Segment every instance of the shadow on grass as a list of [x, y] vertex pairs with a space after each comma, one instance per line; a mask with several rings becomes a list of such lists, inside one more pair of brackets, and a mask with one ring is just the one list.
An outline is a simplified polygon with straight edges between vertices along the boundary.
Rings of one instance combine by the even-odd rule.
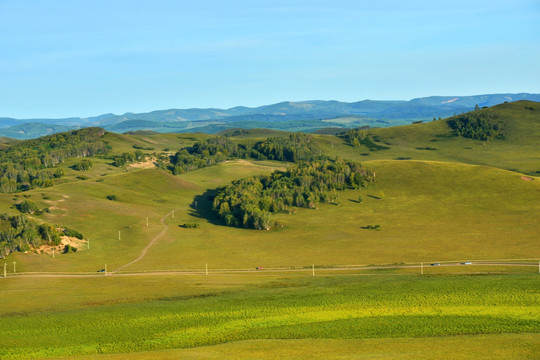
[[369, 197], [377, 200], [381, 200], [381, 198], [377, 196], [371, 195], [366, 195]]
[[212, 206], [214, 198], [217, 192], [217, 189], [207, 189], [203, 194], [195, 196], [193, 201], [190, 205], [189, 215], [199, 219], [203, 219], [214, 225], [226, 226], [225, 225], [222, 220], [212, 210]]

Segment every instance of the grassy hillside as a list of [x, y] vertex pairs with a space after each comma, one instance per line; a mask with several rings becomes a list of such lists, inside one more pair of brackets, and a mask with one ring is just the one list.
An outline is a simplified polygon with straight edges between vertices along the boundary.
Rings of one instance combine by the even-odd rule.
[[[74, 270], [95, 271], [106, 263], [111, 270], [133, 259], [161, 228], [159, 219], [175, 208], [175, 217], [164, 219], [169, 229], [156, 246], [149, 249], [148, 255], [128, 270], [200, 268], [207, 262], [214, 268], [251, 268], [257, 266], [307, 266], [313, 263], [318, 265], [388, 263], [473, 259], [526, 258], [539, 252], [537, 219], [540, 215], [539, 181], [523, 181], [516, 173], [486, 167], [432, 162], [375, 161], [366, 164], [377, 173], [377, 184], [364, 190], [350, 190], [340, 194], [341, 205], [319, 205], [317, 210], [298, 209], [295, 215], [280, 214], [275, 218], [286, 226], [269, 232], [225, 227], [210, 211], [211, 202], [204, 197], [212, 195], [205, 189], [213, 189], [237, 178], [253, 174], [270, 172], [285, 165], [274, 162], [250, 162], [238, 160], [173, 177], [155, 169], [142, 170], [90, 180], [63, 184], [49, 189], [29, 192], [30, 197], [41, 207], [50, 207], [51, 212], [40, 217], [46, 221], [77, 229], [91, 238], [91, 250], [54, 259], [46, 256], [17, 254], [13, 257], [20, 265], [21, 270]], [[2, 195], [0, 199], [3, 209], [14, 203], [10, 195]], [[195, 222], [201, 226], [197, 229], [183, 229], [179, 225]], [[380, 231], [365, 230], [366, 225], [380, 225]], [[117, 195], [117, 201], [107, 200], [107, 195]], [[383, 200], [376, 199], [382, 190], [386, 196]], [[361, 205], [357, 203], [359, 194], [365, 199]], [[150, 220], [148, 229], [144, 224], [147, 216]], [[118, 230], [122, 239], [118, 241]]]
[[540, 171], [540, 104], [528, 101], [521, 101], [513, 103], [507, 103], [478, 111], [490, 115], [502, 123], [506, 139], [485, 142], [455, 136], [453, 131], [447, 124], [452, 118], [424, 123], [397, 127], [374, 129], [369, 130], [368, 134], [380, 144], [389, 147], [389, 150], [373, 151], [362, 145], [356, 148], [347, 145], [340, 139], [324, 137], [319, 138], [321, 143], [327, 153], [344, 157], [368, 160], [377, 159], [394, 159], [433, 160], [485, 165], [511, 170], [534, 175]]
[[[113, 149], [107, 154], [92, 158], [93, 167], [83, 172], [71, 168], [80, 159], [72, 158], [59, 165], [66, 173], [51, 186], [13, 194], [0, 194], [0, 213], [19, 214], [15, 205], [25, 199], [33, 200], [44, 212], [31, 218], [81, 231], [87, 242], [74, 254], [13, 253], [5, 259], [8, 278], [0, 278], [0, 325], [0, 359], [57, 358], [61, 359], [278, 358], [372, 359], [377, 358], [418, 359], [495, 357], [522, 359], [532, 358], [540, 345], [540, 295], [536, 260], [539, 255], [540, 179], [534, 175], [540, 168], [540, 125], [536, 103], [517, 102], [479, 111], [495, 115], [504, 125], [505, 139], [486, 142], [456, 137], [445, 120], [393, 128], [368, 130], [369, 139], [390, 149], [370, 151], [368, 145], [350, 146], [343, 138], [330, 135], [313, 135], [323, 154], [360, 161], [376, 173], [376, 182], [365, 189], [338, 192], [340, 205], [318, 204], [316, 209], [297, 208], [274, 216], [284, 227], [265, 231], [226, 227], [210, 209], [216, 188], [238, 178], [287, 169], [293, 163], [237, 159], [174, 176], [154, 167], [153, 158], [168, 156], [209, 136], [204, 134], [106, 134], [102, 140]], [[529, 266], [425, 266], [423, 277], [418, 267], [333, 270], [338, 265], [398, 264], [430, 264], [434, 262], [531, 258]], [[245, 145], [288, 133], [257, 129], [246, 131], [229, 130], [225, 135]], [[114, 167], [112, 157], [140, 150], [149, 157], [145, 163]], [[27, 272], [83, 272], [91, 276], [32, 276]], [[272, 272], [272, 268], [287, 268], [290, 272]], [[107, 267], [109, 276], [97, 272]], [[172, 270], [189, 270], [193, 272], [176, 273]], [[203, 275], [207, 263], [210, 275]]]
[[11, 138], [5, 137], [0, 137], [0, 149], [3, 149], [8, 147], [18, 142], [17, 140]]

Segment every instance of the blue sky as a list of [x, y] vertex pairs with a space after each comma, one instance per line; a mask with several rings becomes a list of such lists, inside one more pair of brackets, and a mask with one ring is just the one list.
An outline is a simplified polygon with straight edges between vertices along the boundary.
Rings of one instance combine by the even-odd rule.
[[466, 95], [507, 92], [540, 92], [540, 1], [536, 0], [369, 1], [265, 0], [194, 1], [76, 0], [0, 0], [0, 115], [14, 118], [93, 116], [108, 113], [142, 112], [170, 108], [256, 106], [282, 101], [321, 100], [358, 101], [363, 99], [402, 100], [433, 95]]

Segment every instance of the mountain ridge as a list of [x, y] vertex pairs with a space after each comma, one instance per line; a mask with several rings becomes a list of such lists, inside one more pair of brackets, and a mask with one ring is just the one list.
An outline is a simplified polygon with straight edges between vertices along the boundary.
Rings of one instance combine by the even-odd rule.
[[[436, 117], [446, 117], [473, 110], [475, 106], [488, 107], [508, 101], [528, 100], [540, 101], [540, 94], [520, 93], [504, 93], [467, 96], [433, 96], [416, 98], [409, 100], [363, 100], [355, 102], [344, 102], [332, 100], [285, 101], [257, 107], [236, 106], [228, 109], [212, 108], [165, 109], [142, 113], [129, 112], [119, 115], [110, 113], [88, 118], [73, 117], [58, 119], [37, 118], [29, 119], [0, 118], [0, 135], [17, 139], [33, 138], [56, 132], [93, 126], [103, 127], [107, 130], [120, 132], [142, 130], [151, 130], [161, 132], [202, 132], [213, 133], [229, 128], [249, 128], [265, 126], [278, 129], [286, 130], [288, 126], [295, 131], [314, 131], [327, 127], [343, 127], [403, 125], [418, 120], [426, 120]], [[321, 120], [344, 118], [342, 117], [357, 117], [358, 119], [344, 123], [333, 121], [321, 124]]]

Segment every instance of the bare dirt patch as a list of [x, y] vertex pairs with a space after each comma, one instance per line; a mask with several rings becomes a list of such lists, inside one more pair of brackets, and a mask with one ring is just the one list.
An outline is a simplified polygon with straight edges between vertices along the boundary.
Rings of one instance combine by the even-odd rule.
[[153, 168], [156, 166], [153, 159], [151, 159], [149, 160], [144, 162], [134, 163], [129, 165], [130, 168], [146, 169]]
[[54, 250], [56, 254], [62, 253], [66, 245], [69, 245], [78, 249], [76, 250], [79, 251], [86, 249], [87, 244], [87, 240], [82, 240], [75, 237], [61, 236], [61, 241], [59, 245], [52, 246], [50, 245], [44, 245], [40, 247], [35, 249], [39, 254], [52, 254]]

